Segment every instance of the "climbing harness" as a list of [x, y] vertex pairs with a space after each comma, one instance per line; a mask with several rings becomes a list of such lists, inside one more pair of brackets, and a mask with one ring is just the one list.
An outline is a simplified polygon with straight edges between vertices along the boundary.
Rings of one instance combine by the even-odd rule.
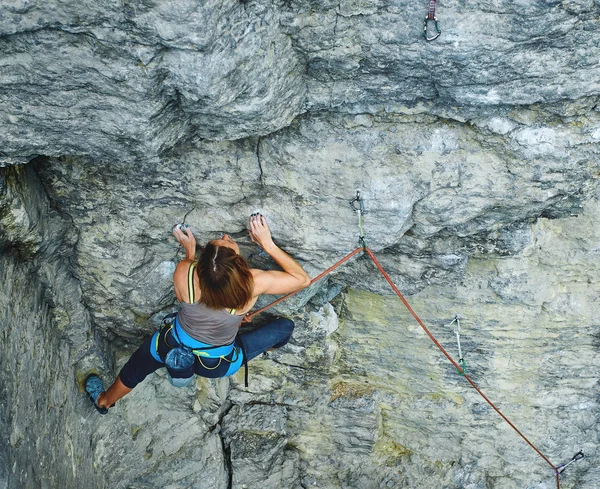
[[[188, 336], [177, 322], [176, 312], [163, 319], [164, 326], [154, 335], [154, 347], [159, 357], [164, 360], [170, 382], [177, 387], [183, 387], [191, 384], [195, 373], [195, 360], [206, 370], [215, 370], [224, 362], [235, 364], [238, 360], [240, 355], [244, 355], [242, 364], [245, 368], [245, 383], [247, 388], [248, 376], [246, 356], [243, 351], [243, 345], [233, 343], [226, 345], [211, 345], [200, 342]], [[202, 359], [218, 359], [217, 365], [211, 367], [206, 365]], [[166, 353], [161, 349], [161, 345], [165, 345], [169, 349]], [[194, 346], [186, 345], [190, 340]]]
[[[356, 212], [358, 217], [359, 231], [359, 245], [363, 247], [363, 251], [366, 251], [366, 243], [363, 228], [363, 215], [365, 214], [364, 201], [361, 197], [359, 190], [356, 190], [356, 196], [350, 202], [352, 209]], [[355, 205], [358, 204], [358, 207]]]
[[[177, 312], [166, 316], [163, 320], [163, 325], [155, 339], [155, 348], [158, 352], [160, 343], [164, 343], [170, 350], [180, 347], [189, 351], [195, 356], [200, 357], [216, 359], [217, 358], [226, 357], [231, 354], [234, 349], [234, 343], [223, 345], [212, 345], [203, 343], [191, 337], [187, 336], [185, 332], [178, 323], [176, 318]], [[192, 341], [198, 344], [195, 346], [187, 346], [185, 341]], [[171, 344], [168, 339], [170, 332], [171, 338], [176, 344]], [[186, 336], [182, 341], [181, 337], [182, 335]]]
[[[440, 26], [436, 16], [436, 0], [428, 0], [428, 13], [424, 21], [424, 34], [427, 41], [432, 41], [436, 39], [440, 36], [441, 32]], [[431, 38], [428, 34], [428, 23], [433, 22], [436, 31]]]
[[564, 472], [567, 467], [571, 464], [584, 458], [584, 454], [583, 451], [578, 451], [572, 458], [569, 462], [565, 464], [561, 464], [556, 467], [556, 471], [558, 475]]
[[[555, 475], [557, 489], [560, 489], [560, 474], [572, 463], [583, 458], [583, 452], [578, 452], [570, 462], [557, 466], [553, 465], [551, 461], [506, 417], [480, 389], [477, 385], [466, 373], [466, 367], [460, 346], [460, 328], [459, 317], [455, 315], [452, 325], [456, 320], [457, 326], [456, 332], [460, 358], [458, 362], [449, 354], [428, 329], [398, 289], [372, 252], [366, 245], [362, 225], [362, 215], [364, 211], [364, 206], [358, 190], [356, 196], [350, 203], [359, 216], [360, 235], [359, 240], [360, 246], [348, 254], [326, 270], [311, 280], [310, 286], [362, 251], [371, 259], [384, 278], [413, 317], [441, 352], [456, 368], [467, 381], [477, 392], [496, 412], [553, 470]], [[255, 316], [283, 301], [299, 291], [288, 294], [261, 308], [245, 316], [244, 320], [249, 321]], [[353, 205], [358, 201], [358, 209]]]
[[460, 340], [460, 317], [456, 314], [452, 321], [448, 326], [452, 326], [452, 324], [456, 323], [456, 328], [454, 328], [454, 332], [456, 336], [458, 348], [459, 358], [458, 362], [461, 368], [456, 370], [462, 375], [466, 375], [466, 363], [463, 357], [462, 352]]

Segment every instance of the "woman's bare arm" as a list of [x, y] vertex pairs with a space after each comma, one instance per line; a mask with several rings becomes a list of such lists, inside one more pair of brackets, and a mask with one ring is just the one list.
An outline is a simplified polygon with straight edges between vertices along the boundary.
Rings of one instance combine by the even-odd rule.
[[254, 280], [254, 296], [264, 293], [269, 294], [283, 294], [299, 290], [306, 287], [310, 284], [310, 279], [308, 275], [301, 265], [273, 242], [270, 230], [266, 222], [265, 217], [259, 214], [255, 214], [250, 217], [249, 227], [249, 231], [252, 241], [256, 243], [267, 253], [271, 256], [282, 269], [282, 271], [252, 269]]
[[173, 234], [179, 243], [183, 246], [186, 253], [186, 258], [180, 261], [177, 265], [173, 276], [174, 286], [176, 297], [180, 302], [188, 302], [189, 298], [188, 285], [188, 271], [191, 264], [195, 262], [196, 246], [196, 240], [190, 228], [188, 227], [183, 228], [178, 225], [173, 229]]

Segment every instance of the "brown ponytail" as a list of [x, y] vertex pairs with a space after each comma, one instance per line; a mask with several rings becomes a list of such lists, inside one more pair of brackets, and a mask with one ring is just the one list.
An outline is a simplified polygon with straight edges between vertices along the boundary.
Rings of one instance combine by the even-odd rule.
[[217, 246], [209, 242], [204, 248], [198, 260], [196, 269], [199, 277], [201, 296], [200, 302], [213, 309], [241, 309], [252, 300], [253, 286], [253, 278], [246, 260], [232, 249], [225, 246]]

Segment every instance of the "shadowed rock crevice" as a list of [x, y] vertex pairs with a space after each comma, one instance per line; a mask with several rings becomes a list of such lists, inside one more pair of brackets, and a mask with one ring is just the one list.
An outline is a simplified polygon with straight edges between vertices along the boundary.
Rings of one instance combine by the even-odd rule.
[[[83, 406], [75, 364], [93, 356], [94, 342], [90, 335], [89, 318], [83, 305], [79, 283], [73, 275], [72, 256], [77, 237], [70, 222], [53, 209], [32, 167], [28, 165], [2, 170], [3, 178], [7, 185], [3, 192], [4, 206], [1, 217], [3, 233], [0, 263], [2, 290], [0, 301], [2, 305], [2, 378], [7, 379], [2, 394], [3, 401], [2, 434], [10, 441], [3, 446], [2, 457], [12, 469], [6, 473], [7, 487], [34, 488], [44, 484], [48, 487], [67, 487], [86, 479], [90, 488], [100, 487], [92, 476], [92, 468], [81, 464], [82, 457], [89, 457], [90, 451], [86, 436], [79, 431], [80, 417], [75, 415]], [[35, 467], [29, 462], [36, 459]], [[22, 248], [29, 250], [24, 256]]]

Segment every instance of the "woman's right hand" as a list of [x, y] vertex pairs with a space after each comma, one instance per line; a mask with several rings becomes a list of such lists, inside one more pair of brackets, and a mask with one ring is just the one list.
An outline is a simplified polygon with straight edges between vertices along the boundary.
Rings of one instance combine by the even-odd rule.
[[176, 225], [173, 230], [173, 234], [178, 242], [184, 247], [186, 254], [186, 259], [194, 260], [196, 252], [196, 240], [189, 226]]
[[273, 244], [272, 236], [265, 217], [258, 213], [251, 215], [249, 221], [249, 234], [252, 241], [260, 246], [263, 250], [267, 251]]

